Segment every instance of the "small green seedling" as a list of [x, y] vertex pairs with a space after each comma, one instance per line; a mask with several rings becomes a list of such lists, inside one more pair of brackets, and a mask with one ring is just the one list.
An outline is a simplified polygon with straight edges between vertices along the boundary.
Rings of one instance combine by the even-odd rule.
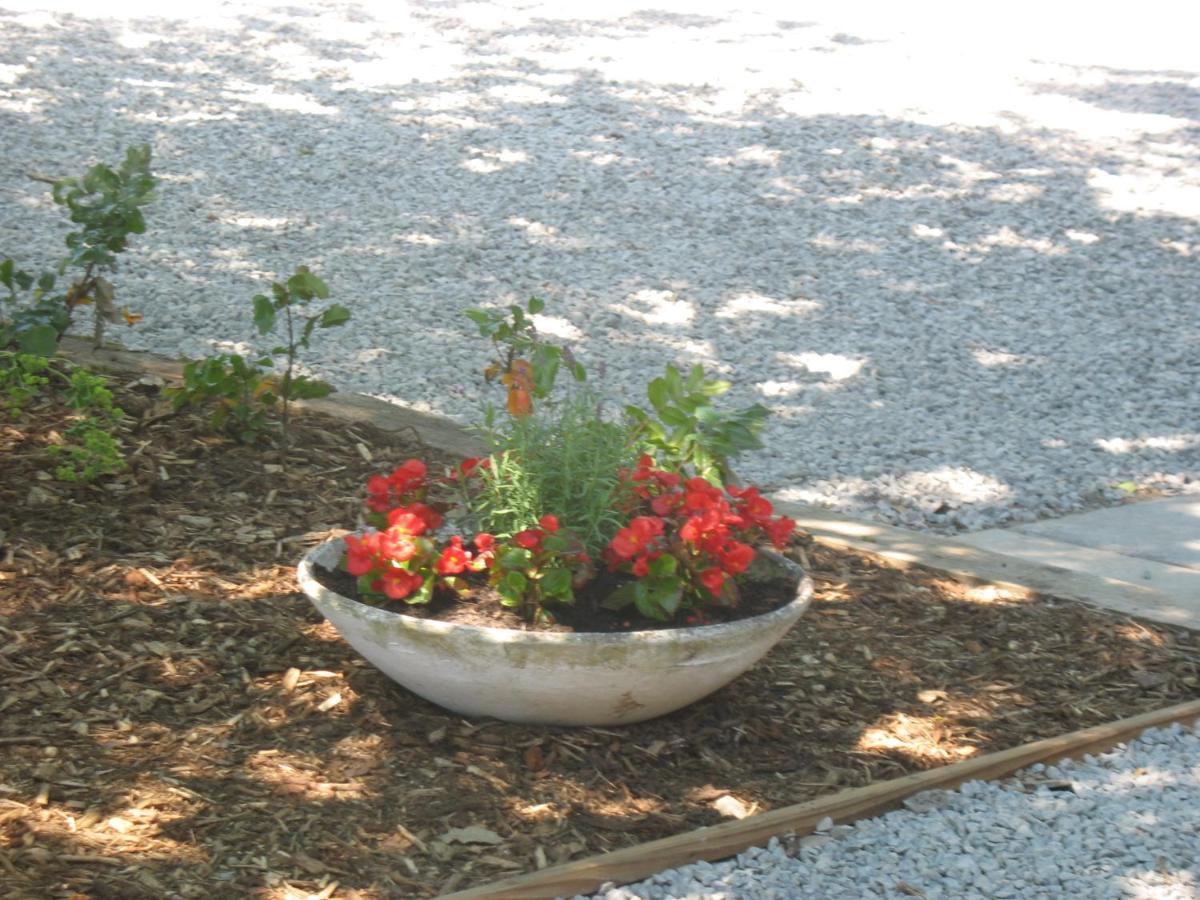
[[283, 447], [287, 448], [290, 438], [289, 426], [292, 401], [326, 396], [333, 390], [329, 384], [295, 373], [300, 348], [308, 349], [314, 330], [341, 326], [352, 317], [348, 309], [336, 303], [312, 314], [301, 313], [313, 299], [328, 299], [328, 286], [305, 266], [300, 266], [285, 283], [272, 283], [271, 295], [259, 294], [253, 298], [253, 319], [258, 332], [264, 336], [274, 331], [282, 317], [286, 342], [272, 348], [269, 354], [251, 360], [237, 354], [224, 354], [188, 363], [184, 370], [184, 385], [171, 391], [176, 409], [191, 404], [215, 401], [216, 407], [211, 420], [215, 428], [227, 430], [241, 443], [253, 443], [269, 428], [268, 414], [282, 401], [280, 428]]
[[67, 406], [79, 413], [65, 433], [66, 442], [48, 447], [49, 454], [61, 461], [53, 472], [60, 481], [90, 483], [102, 475], [113, 474], [125, 468], [125, 462], [113, 430], [125, 413], [113, 404], [113, 396], [104, 377], [83, 369], [75, 369], [71, 371], [66, 397]]

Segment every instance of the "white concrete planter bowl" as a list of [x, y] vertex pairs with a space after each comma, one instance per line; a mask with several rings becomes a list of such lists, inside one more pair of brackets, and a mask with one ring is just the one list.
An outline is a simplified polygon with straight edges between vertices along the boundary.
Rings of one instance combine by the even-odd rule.
[[612, 725], [639, 722], [677, 710], [724, 686], [759, 660], [797, 622], [812, 598], [812, 582], [799, 566], [773, 553], [761, 553], [797, 579], [796, 596], [790, 603], [769, 613], [725, 624], [611, 634], [531, 632], [456, 624], [420, 618], [364, 604], [328, 590], [314, 578], [314, 567], [336, 569], [344, 549], [340, 538], [315, 547], [305, 555], [298, 569], [299, 583], [310, 600], [356, 650], [389, 677], [416, 694], [456, 713], [520, 723], [566, 725]]

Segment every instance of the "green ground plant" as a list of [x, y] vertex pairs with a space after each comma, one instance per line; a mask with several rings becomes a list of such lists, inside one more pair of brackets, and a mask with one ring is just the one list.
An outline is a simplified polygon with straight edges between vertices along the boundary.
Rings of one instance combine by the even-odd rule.
[[[141, 207], [153, 201], [156, 180], [150, 171], [151, 150], [147, 144], [128, 147], [123, 162], [115, 169], [103, 163], [92, 166], [80, 178], [53, 178], [33, 176], [52, 185], [52, 199], [66, 210], [71, 221], [80, 227], [66, 235], [67, 254], [58, 264], [56, 270], [34, 275], [18, 267], [13, 258], [0, 255], [0, 284], [7, 290], [0, 303], [0, 348], [16, 348], [25, 353], [52, 356], [60, 339], [70, 326], [74, 308], [92, 304], [94, 312], [93, 335], [96, 346], [102, 344], [105, 323], [122, 321], [133, 324], [141, 318], [127, 308], [116, 308], [115, 289], [109, 277], [118, 269], [118, 255], [126, 249], [130, 235], [144, 233], [146, 226]], [[62, 290], [62, 277], [69, 266], [79, 271], [79, 275]]]
[[326, 396], [333, 390], [330, 385], [296, 372], [300, 349], [308, 349], [315, 330], [339, 327], [352, 318], [348, 309], [335, 303], [311, 313], [305, 313], [311, 301], [330, 297], [327, 284], [303, 265], [285, 282], [273, 282], [270, 295], [260, 294], [252, 298], [253, 320], [260, 335], [269, 335], [282, 323], [282, 341], [266, 354], [249, 359], [239, 354], [221, 354], [186, 364], [183, 385], [170, 391], [176, 410], [188, 405], [213, 404], [212, 427], [228, 432], [241, 443], [254, 443], [274, 426], [273, 415], [277, 407], [281, 409], [279, 424], [282, 445], [286, 449], [290, 440], [291, 404], [295, 401]]
[[89, 483], [104, 475], [114, 474], [125, 468], [125, 462], [113, 430], [124, 416], [124, 412], [113, 404], [113, 396], [104, 377], [80, 368], [71, 370], [65, 398], [67, 406], [75, 412], [74, 421], [65, 431], [63, 443], [50, 446], [47, 451], [60, 462], [54, 469], [54, 476], [62, 481]]
[[5, 351], [0, 351], [0, 390], [3, 396], [3, 409], [13, 418], [19, 417], [22, 411], [32, 400], [41, 395], [50, 382], [49, 374], [50, 362], [45, 356]]

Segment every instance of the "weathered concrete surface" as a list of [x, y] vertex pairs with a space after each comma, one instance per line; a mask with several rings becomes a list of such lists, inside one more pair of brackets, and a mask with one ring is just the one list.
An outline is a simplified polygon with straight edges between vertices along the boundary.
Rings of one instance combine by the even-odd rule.
[[1061, 542], [1158, 562], [1166, 565], [1193, 569], [1200, 573], [1200, 495], [1183, 495], [1143, 501], [1050, 520], [1020, 525], [1007, 530]]
[[[1189, 579], [1193, 570], [1180, 567], [1165, 567], [1147, 560], [1133, 560], [1135, 582], [1113, 577], [1094, 563], [1067, 566], [1065, 557], [1041, 556], [1029, 547], [1016, 545], [1004, 531], [986, 532], [949, 539], [930, 534], [913, 532], [882, 524], [853, 519], [831, 512], [779, 501], [776, 507], [796, 519], [799, 526], [826, 544], [859, 550], [897, 561], [939, 569], [968, 580], [993, 582], [1010, 588], [1081, 600], [1091, 605], [1160, 622], [1200, 630], [1200, 595], [1186, 586], [1187, 582], [1170, 581], [1166, 576], [1186, 572]], [[1140, 577], [1146, 566], [1161, 566], [1152, 572], [1161, 579], [1158, 583]], [[1169, 583], [1180, 589], [1168, 592], [1160, 587]]]

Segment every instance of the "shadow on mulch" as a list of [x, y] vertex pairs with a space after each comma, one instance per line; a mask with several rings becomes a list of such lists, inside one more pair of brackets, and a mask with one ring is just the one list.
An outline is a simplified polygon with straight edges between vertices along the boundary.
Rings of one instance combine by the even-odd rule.
[[162, 419], [152, 391], [131, 385], [117, 399], [131, 414], [122, 439], [132, 468], [98, 487], [64, 485], [45, 478], [44, 444], [63, 421], [50, 405], [0, 427], [0, 765], [0, 898], [227, 896], [353, 898], [420, 897], [717, 823], [722, 809], [767, 810], [1165, 706], [1197, 695], [1200, 636], [1049, 599], [1029, 600], [797, 540], [789, 552], [810, 570], [818, 586], [811, 611], [769, 657], [731, 686], [672, 716], [624, 728], [555, 729], [463, 720], [407, 693], [360, 660], [297, 592], [292, 565], [305, 548], [356, 519], [364, 478], [417, 453], [432, 461], [438, 456], [371, 429], [312, 417], [301, 420], [284, 469], [277, 449], [236, 447], [187, 414]]

